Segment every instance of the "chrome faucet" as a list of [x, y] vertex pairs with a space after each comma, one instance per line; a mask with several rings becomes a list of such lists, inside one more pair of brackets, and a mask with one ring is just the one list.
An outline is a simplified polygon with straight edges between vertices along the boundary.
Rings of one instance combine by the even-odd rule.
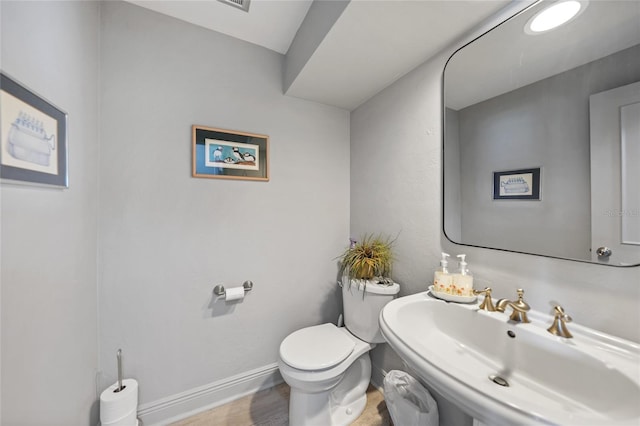
[[524, 292], [521, 288], [517, 290], [518, 295], [518, 299], [515, 301], [511, 301], [507, 299], [499, 299], [496, 303], [496, 310], [500, 312], [505, 312], [507, 307], [511, 307], [513, 311], [510, 316], [510, 320], [517, 322], [528, 323], [530, 322], [527, 316], [527, 312], [530, 310], [530, 306], [523, 300], [523, 296]]
[[573, 337], [567, 328], [565, 323], [573, 321], [571, 317], [565, 314], [564, 310], [561, 306], [557, 305], [554, 308], [554, 317], [552, 325], [547, 329], [550, 333], [562, 337], [569, 338]]

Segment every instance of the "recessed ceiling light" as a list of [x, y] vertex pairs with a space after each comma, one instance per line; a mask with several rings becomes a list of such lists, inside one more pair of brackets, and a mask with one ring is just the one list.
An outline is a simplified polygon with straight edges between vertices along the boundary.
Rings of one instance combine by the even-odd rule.
[[528, 34], [538, 34], [546, 32], [553, 29], [574, 19], [583, 12], [587, 5], [587, 1], [583, 0], [563, 0], [554, 3], [535, 14], [527, 23], [524, 30]]

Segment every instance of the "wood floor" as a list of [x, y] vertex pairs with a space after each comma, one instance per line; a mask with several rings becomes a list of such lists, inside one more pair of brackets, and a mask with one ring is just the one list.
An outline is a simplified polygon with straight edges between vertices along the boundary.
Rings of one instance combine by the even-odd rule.
[[[277, 386], [240, 399], [172, 424], [172, 426], [288, 426], [288, 418], [289, 386], [283, 383]], [[367, 392], [367, 406], [362, 414], [351, 426], [393, 426], [382, 395], [376, 388], [370, 386]], [[317, 426], [327, 426], [325, 425], [313, 425]]]

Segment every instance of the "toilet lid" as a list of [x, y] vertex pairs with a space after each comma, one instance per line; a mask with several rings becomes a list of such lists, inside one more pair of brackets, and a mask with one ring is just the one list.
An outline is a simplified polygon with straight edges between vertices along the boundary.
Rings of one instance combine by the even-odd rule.
[[286, 337], [280, 346], [280, 357], [287, 364], [295, 368], [305, 370], [319, 370], [331, 367], [341, 362], [349, 356], [355, 347], [355, 342], [333, 324], [327, 323], [302, 329], [295, 332]]

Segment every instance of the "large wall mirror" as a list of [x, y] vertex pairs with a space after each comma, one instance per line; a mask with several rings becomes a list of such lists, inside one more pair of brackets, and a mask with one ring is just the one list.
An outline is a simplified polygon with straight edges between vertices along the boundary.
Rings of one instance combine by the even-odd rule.
[[[580, 1], [538, 2], [460, 49], [449, 59], [444, 72], [444, 232], [451, 241], [460, 244], [619, 266], [640, 265], [640, 1], [592, 0]], [[553, 30], [538, 32], [530, 27], [534, 17], [548, 6], [561, 3], [582, 7], [575, 17]]]

